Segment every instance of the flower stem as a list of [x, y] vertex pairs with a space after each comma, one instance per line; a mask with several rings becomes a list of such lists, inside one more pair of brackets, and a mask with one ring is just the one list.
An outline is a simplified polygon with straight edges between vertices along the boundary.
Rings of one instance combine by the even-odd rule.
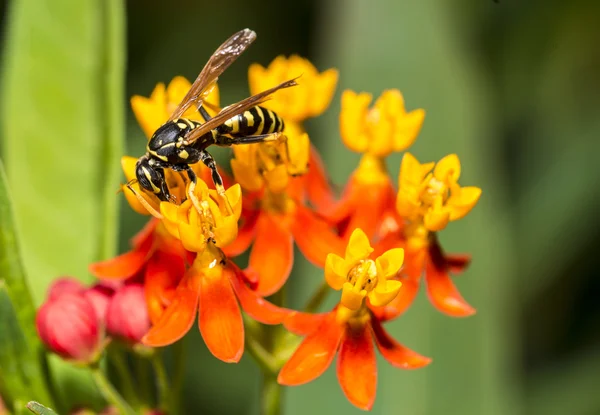
[[187, 342], [185, 336], [184, 338], [175, 343], [173, 347], [174, 366], [174, 370], [171, 389], [172, 393], [172, 401], [174, 413], [179, 413], [181, 409], [181, 403], [182, 391], [185, 378], [185, 372], [187, 365], [186, 357], [187, 353]]
[[171, 413], [171, 396], [168, 377], [164, 364], [163, 360], [160, 353], [157, 352], [152, 354], [151, 360], [156, 376], [158, 389], [159, 399], [159, 408], [167, 413]]
[[109, 403], [116, 407], [122, 415], [136, 415], [135, 411], [130, 406], [119, 393], [110, 382], [100, 368], [96, 367], [91, 369], [92, 376], [99, 390], [108, 403]]
[[134, 383], [123, 351], [116, 348], [117, 347], [111, 347], [109, 355], [116, 370], [116, 374], [119, 378], [119, 384], [122, 389], [122, 395], [136, 406], [139, 404], [139, 397], [136, 393], [133, 387]]
[[272, 376], [277, 374], [279, 367], [275, 358], [260, 342], [256, 335], [256, 331], [250, 330], [246, 330], [246, 345], [248, 351], [258, 364], [265, 376]]
[[261, 389], [262, 389], [261, 411], [261, 415], [280, 415], [282, 412], [282, 388], [277, 381], [277, 374], [264, 373]]
[[304, 312], [310, 313], [314, 313], [320, 306], [326, 298], [330, 291], [331, 290], [329, 286], [325, 280], [321, 284], [313, 294], [309, 300], [306, 304], [304, 308]]

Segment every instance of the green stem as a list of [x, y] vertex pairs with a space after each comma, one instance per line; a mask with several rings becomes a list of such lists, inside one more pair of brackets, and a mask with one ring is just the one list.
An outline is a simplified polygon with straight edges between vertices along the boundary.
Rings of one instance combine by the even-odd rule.
[[331, 289], [325, 280], [321, 284], [313, 294], [309, 300], [306, 304], [304, 308], [304, 312], [310, 313], [314, 313], [320, 306], [326, 298], [329, 293], [330, 293]]
[[277, 381], [277, 374], [272, 374], [264, 373], [261, 389], [262, 389], [261, 411], [261, 415], [280, 415], [282, 412], [282, 388]]
[[185, 378], [185, 372], [187, 365], [186, 357], [187, 353], [187, 347], [186, 336], [184, 338], [175, 343], [173, 347], [174, 361], [174, 370], [171, 390], [172, 390], [173, 409], [176, 413], [180, 413], [181, 407], [181, 403], [182, 391]]
[[172, 404], [171, 403], [171, 393], [167, 374], [162, 357], [160, 353], [157, 352], [152, 355], [151, 360], [156, 376], [159, 398], [159, 408], [167, 413], [171, 413]]
[[133, 387], [133, 380], [125, 357], [122, 350], [118, 350], [113, 347], [110, 351], [109, 355], [116, 371], [116, 373], [119, 378], [119, 385], [125, 398], [134, 403], [134, 406], [138, 406], [139, 402], [139, 397]]
[[258, 364], [265, 376], [272, 376], [276, 375], [280, 368], [274, 356], [267, 350], [265, 348], [256, 337], [254, 332], [248, 330], [246, 333], [246, 345], [247, 349], [250, 354]]
[[91, 369], [92, 376], [99, 390], [107, 402], [118, 409], [122, 415], [135, 415], [136, 413], [113, 386], [100, 369], [96, 367]]
[[135, 355], [135, 367], [137, 378], [139, 385], [138, 391], [139, 391], [143, 401], [149, 405], [152, 400], [153, 390], [152, 390], [150, 382], [151, 377], [149, 371], [149, 366], [148, 359], [139, 355]]

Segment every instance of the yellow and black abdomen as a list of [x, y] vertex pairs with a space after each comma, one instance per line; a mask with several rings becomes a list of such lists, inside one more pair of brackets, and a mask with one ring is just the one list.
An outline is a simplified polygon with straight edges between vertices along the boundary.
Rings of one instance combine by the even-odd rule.
[[284, 121], [274, 112], [261, 106], [256, 106], [228, 120], [218, 128], [220, 134], [227, 134], [234, 137], [240, 137], [261, 135], [282, 132], [284, 128]]

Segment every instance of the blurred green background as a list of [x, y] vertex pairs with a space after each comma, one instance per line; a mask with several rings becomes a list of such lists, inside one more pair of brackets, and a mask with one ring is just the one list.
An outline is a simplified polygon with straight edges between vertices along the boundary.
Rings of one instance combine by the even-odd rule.
[[[116, 237], [102, 225], [115, 219], [110, 201], [98, 203], [98, 194], [114, 195], [121, 148], [117, 137], [126, 134], [126, 154], [142, 155], [145, 141], [126, 100], [134, 94], [149, 95], [155, 84], [181, 74], [193, 79], [217, 45], [237, 30], [247, 26], [258, 32], [258, 40], [220, 80], [223, 104], [248, 95], [246, 71], [251, 61], [267, 65], [276, 55], [296, 53], [311, 59], [321, 71], [334, 66], [341, 72], [337, 95], [325, 116], [307, 123], [312, 141], [320, 149], [334, 183], [341, 187], [359, 159], [340, 143], [337, 126], [340, 92], [346, 88], [378, 94], [386, 88], [400, 88], [409, 109], [424, 108], [427, 113], [422, 133], [410, 151], [424, 162], [456, 151], [463, 164], [462, 184], [482, 186], [484, 194], [474, 212], [442, 233], [443, 247], [452, 252], [472, 252], [474, 264], [456, 281], [465, 298], [479, 311], [469, 319], [452, 319], [434, 311], [422, 292], [413, 308], [388, 326], [398, 341], [434, 359], [432, 366], [411, 372], [397, 370], [379, 361], [378, 394], [373, 414], [487, 414], [585, 415], [600, 414], [600, 280], [596, 261], [600, 244], [600, 176], [597, 159], [600, 150], [600, 3], [596, 1], [423, 0], [419, 2], [349, 0], [256, 1], [129, 0], [125, 7], [127, 50], [120, 50], [109, 26], [120, 18], [109, 5], [119, 1], [16, 0], [2, 3], [3, 50], [2, 59], [2, 157], [7, 167], [29, 278], [37, 303], [42, 301], [47, 284], [57, 275], [74, 274], [90, 282], [86, 263], [114, 253]], [[211, 357], [194, 328], [184, 397], [188, 413], [219, 414], [257, 414], [259, 371], [247, 355], [239, 365], [227, 365]], [[311, 384], [286, 390], [287, 414], [359, 414], [345, 399], [331, 370]], [[321, 277], [321, 273], [299, 258], [291, 283], [294, 303], [301, 304]], [[145, 220], [127, 209], [122, 196], [114, 196], [121, 206], [118, 246], [121, 252]], [[401, 155], [389, 158], [389, 170], [396, 180]], [[230, 153], [219, 152], [222, 163]]]

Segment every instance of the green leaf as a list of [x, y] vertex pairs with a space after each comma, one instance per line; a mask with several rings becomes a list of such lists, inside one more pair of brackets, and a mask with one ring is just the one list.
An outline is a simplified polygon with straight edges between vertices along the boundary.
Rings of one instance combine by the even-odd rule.
[[123, 5], [121, 0], [86, 0], [75, 2], [68, 0], [17, 0], [11, 3], [6, 49], [2, 106], [4, 155], [9, 182], [12, 187], [15, 212], [23, 248], [24, 263], [34, 287], [34, 298], [40, 302], [50, 281], [60, 275], [70, 274], [82, 278], [88, 276], [87, 267], [90, 262], [113, 255], [116, 247], [119, 159], [122, 152], [124, 95], [123, 90], [124, 62]]
[[33, 401], [27, 404], [27, 408], [32, 412], [38, 415], [56, 415], [56, 413], [51, 409], [44, 406], [37, 402]]
[[6, 397], [11, 401], [18, 398], [26, 400], [34, 398], [50, 401], [44, 375], [44, 367], [45, 363], [42, 351], [42, 347], [35, 330], [35, 309], [27, 283], [19, 255], [17, 240], [12, 221], [13, 217], [2, 163], [0, 160], [0, 378]]
[[[115, 254], [117, 225], [117, 194], [119, 178], [119, 159], [122, 152], [123, 129], [124, 27], [124, 6], [122, 0], [13, 0], [7, 16], [7, 33], [3, 59], [2, 112], [2, 141], [8, 179], [12, 190], [14, 212], [25, 265], [35, 302], [40, 304], [51, 280], [61, 275], [73, 275], [83, 279], [90, 279], [87, 269], [89, 263]], [[89, 403], [101, 401], [89, 375], [69, 369], [62, 361], [50, 360], [55, 375], [58, 393], [66, 407], [84, 400]]]

